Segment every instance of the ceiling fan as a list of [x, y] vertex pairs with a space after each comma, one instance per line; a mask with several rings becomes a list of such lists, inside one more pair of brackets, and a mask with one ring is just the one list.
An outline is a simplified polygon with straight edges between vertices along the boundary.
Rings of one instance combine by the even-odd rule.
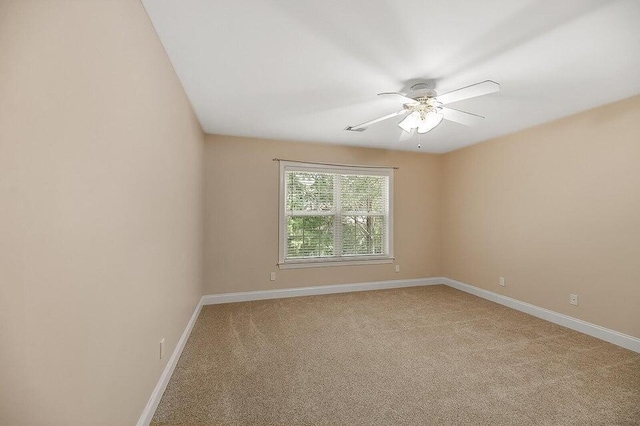
[[[482, 121], [484, 117], [474, 114], [443, 106], [455, 102], [492, 93], [499, 91], [499, 84], [490, 80], [481, 82], [439, 95], [433, 90], [429, 88], [424, 89], [425, 83], [420, 83], [413, 86], [408, 94], [393, 92], [378, 93], [379, 96], [395, 95], [403, 99], [403, 109], [376, 119], [365, 122], [355, 126], [349, 126], [344, 130], [359, 132], [367, 130], [371, 125], [399, 116], [408, 114], [398, 125], [403, 131], [411, 135], [415, 132], [423, 134], [428, 132], [440, 124], [443, 119], [466, 125], [472, 125]], [[410, 97], [411, 93], [417, 93], [418, 97]]]

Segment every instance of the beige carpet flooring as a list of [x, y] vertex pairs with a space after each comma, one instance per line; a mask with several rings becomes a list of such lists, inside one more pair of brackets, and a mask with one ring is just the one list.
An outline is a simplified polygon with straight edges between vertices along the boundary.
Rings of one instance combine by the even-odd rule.
[[153, 425], [556, 425], [640, 425], [640, 354], [633, 352], [445, 286], [432, 286], [205, 306], [202, 311], [153, 419]]

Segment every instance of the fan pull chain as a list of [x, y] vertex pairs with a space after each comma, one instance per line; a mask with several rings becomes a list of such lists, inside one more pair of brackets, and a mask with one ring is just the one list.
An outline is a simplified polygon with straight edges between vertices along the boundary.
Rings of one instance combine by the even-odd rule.
[[422, 134], [418, 133], [418, 141], [417, 148], [420, 149], [421, 149], [421, 135]]

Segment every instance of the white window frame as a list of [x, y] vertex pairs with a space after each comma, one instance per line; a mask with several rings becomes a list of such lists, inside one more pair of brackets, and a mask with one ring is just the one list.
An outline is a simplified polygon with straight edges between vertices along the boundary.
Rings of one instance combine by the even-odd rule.
[[[393, 218], [394, 168], [340, 165], [330, 165], [288, 161], [280, 160], [279, 183], [279, 256], [278, 265], [280, 269], [336, 266], [359, 265], [366, 265], [390, 263], [394, 262], [393, 247], [393, 227], [394, 222]], [[286, 220], [286, 212], [285, 171], [294, 171], [324, 173], [381, 176], [388, 176], [387, 218], [386, 222], [387, 230], [387, 253], [383, 255], [332, 256], [311, 258], [291, 259], [285, 259], [287, 231]], [[339, 207], [333, 214], [337, 217], [341, 215]]]

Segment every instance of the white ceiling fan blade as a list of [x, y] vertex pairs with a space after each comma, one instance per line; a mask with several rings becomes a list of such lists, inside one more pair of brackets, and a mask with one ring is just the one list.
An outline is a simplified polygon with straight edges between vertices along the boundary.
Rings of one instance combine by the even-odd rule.
[[403, 94], [396, 92], [384, 92], [382, 93], [378, 93], [378, 96], [389, 95], [395, 95], [401, 97], [405, 103], [409, 103], [413, 104], [418, 103], [418, 101]]
[[415, 128], [408, 132], [407, 132], [403, 130], [400, 135], [399, 140], [401, 142], [411, 139], [415, 134], [416, 133], [416, 129]]
[[444, 117], [444, 119], [465, 125], [470, 126], [480, 123], [484, 118], [484, 117], [474, 114], [450, 108], [441, 108], [441, 112]]
[[500, 85], [494, 81], [488, 80], [468, 86], [437, 96], [437, 100], [442, 104], [447, 104], [484, 95], [485, 95], [499, 91]]
[[345, 130], [351, 131], [362, 132], [366, 130], [370, 126], [379, 122], [401, 115], [407, 112], [406, 108], [376, 119], [365, 122], [355, 126], [348, 126]]

